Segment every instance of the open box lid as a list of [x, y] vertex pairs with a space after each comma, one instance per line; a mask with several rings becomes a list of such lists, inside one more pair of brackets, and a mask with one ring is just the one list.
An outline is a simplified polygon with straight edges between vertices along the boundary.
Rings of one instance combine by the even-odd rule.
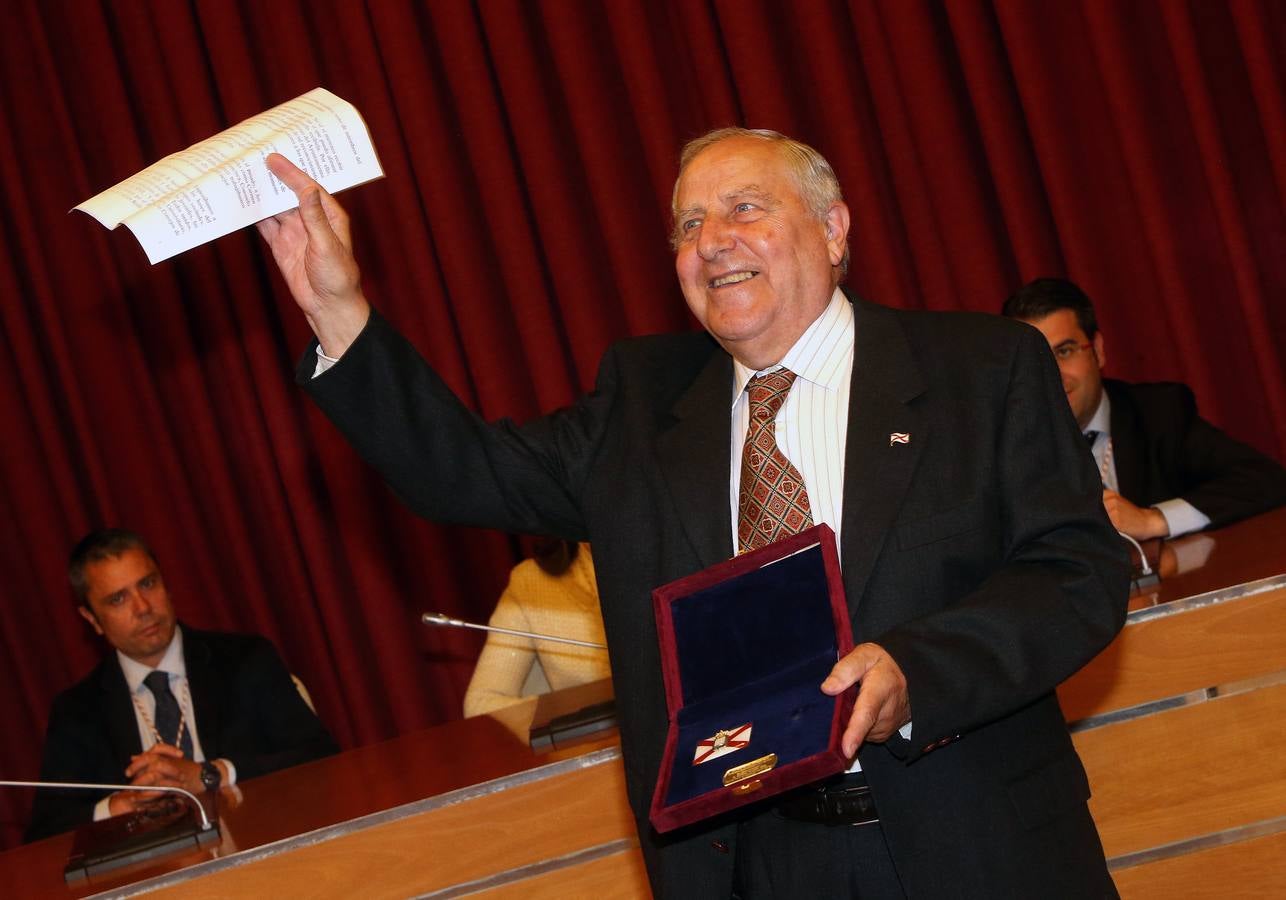
[[827, 525], [821, 524], [770, 545], [742, 555], [656, 589], [653, 593], [669, 715], [672, 721], [681, 709], [767, 678], [806, 659], [826, 656], [832, 662], [854, 648], [833, 533]]

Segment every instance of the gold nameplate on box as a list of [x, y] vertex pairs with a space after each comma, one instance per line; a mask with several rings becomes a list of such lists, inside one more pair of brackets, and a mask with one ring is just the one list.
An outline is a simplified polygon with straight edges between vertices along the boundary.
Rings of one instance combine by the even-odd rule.
[[776, 766], [778, 759], [777, 754], [771, 753], [762, 757], [729, 769], [723, 774], [723, 786], [730, 786], [770, 771]]

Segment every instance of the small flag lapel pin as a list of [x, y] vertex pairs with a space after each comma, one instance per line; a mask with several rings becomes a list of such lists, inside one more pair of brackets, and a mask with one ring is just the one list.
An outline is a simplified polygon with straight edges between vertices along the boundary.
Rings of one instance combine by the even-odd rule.
[[892, 446], [895, 444], [908, 444], [910, 441], [910, 433], [894, 432], [889, 435], [889, 445]]

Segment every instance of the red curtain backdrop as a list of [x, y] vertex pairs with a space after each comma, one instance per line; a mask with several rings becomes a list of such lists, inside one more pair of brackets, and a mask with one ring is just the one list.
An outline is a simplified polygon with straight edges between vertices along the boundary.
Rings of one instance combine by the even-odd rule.
[[[388, 177], [345, 194], [370, 295], [482, 414], [526, 418], [568, 402], [591, 384], [600, 353], [616, 337], [692, 327], [676, 286], [667, 241], [669, 199], [680, 143], [715, 125], [773, 127], [813, 143], [834, 162], [853, 212], [851, 284], [867, 297], [901, 307], [995, 311], [1008, 292], [1038, 274], [1070, 275], [1096, 299], [1115, 376], [1188, 381], [1209, 419], [1281, 460], [1286, 454], [1286, 8], [1273, 0], [986, 2], [911, 0], [430, 0], [273, 0], [11, 0], [0, 36], [0, 424], [0, 773], [34, 778], [50, 699], [90, 669], [101, 650], [74, 612], [63, 572], [67, 548], [91, 526], [122, 523], [150, 537], [182, 618], [197, 626], [263, 632], [276, 642], [345, 747], [456, 718], [481, 638], [418, 627], [426, 608], [484, 621], [522, 548], [510, 535], [431, 525], [406, 513], [292, 384], [291, 369], [309, 334], [250, 229], [152, 267], [125, 228], [111, 233], [69, 208], [169, 153], [321, 84], [364, 113]], [[16, 841], [30, 800], [0, 793], [0, 841]]]

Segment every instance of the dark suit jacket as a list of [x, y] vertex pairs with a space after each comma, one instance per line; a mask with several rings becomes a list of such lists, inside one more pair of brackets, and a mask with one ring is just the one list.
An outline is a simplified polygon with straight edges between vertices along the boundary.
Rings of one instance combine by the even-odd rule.
[[[898, 311], [858, 301], [840, 557], [856, 641], [879, 641], [900, 665], [908, 680], [915, 740], [866, 746], [860, 751], [897, 869], [911, 896], [1101, 896], [1113, 893], [1088, 809], [1088, 785], [1052, 690], [1110, 641], [1124, 621], [1127, 575], [1124, 545], [1106, 522], [1097, 472], [1073, 421], [1048, 347], [1032, 328], [992, 316]], [[519, 427], [505, 421], [489, 426], [467, 410], [387, 322], [375, 314], [363, 333], [329, 372], [312, 380], [315, 356], [306, 353], [297, 376], [324, 411], [412, 508], [430, 518], [592, 541], [612, 664], [628, 788], [655, 893], [668, 897], [728, 897], [732, 886], [737, 814], [662, 836], [650, 829], [646, 815], [665, 740], [667, 719], [650, 590], [726, 558], [733, 553], [728, 493], [732, 367], [730, 357], [704, 333], [627, 340], [607, 351], [593, 392], [570, 408]], [[909, 444], [890, 444], [891, 432], [909, 433]]]
[[[264, 637], [199, 631], [182, 626], [185, 662], [200, 741], [206, 759], [227, 758], [237, 767], [237, 782], [334, 753], [338, 750], [330, 734], [301, 698], [274, 647]], [[110, 652], [86, 678], [55, 698], [48, 723], [40, 779], [47, 781], [122, 783], [130, 757], [142, 751], [133, 703], [115, 652]], [[27, 840], [36, 840], [91, 820], [93, 807], [106, 793], [37, 791]]]
[[1172, 498], [1182, 498], [1211, 519], [1211, 527], [1217, 527], [1286, 504], [1286, 469], [1250, 447], [1233, 439], [1199, 416], [1192, 390], [1179, 383], [1132, 384], [1107, 378], [1103, 383], [1110, 401], [1110, 422], [1113, 452], [1120, 493], [1136, 505], [1147, 506]]

